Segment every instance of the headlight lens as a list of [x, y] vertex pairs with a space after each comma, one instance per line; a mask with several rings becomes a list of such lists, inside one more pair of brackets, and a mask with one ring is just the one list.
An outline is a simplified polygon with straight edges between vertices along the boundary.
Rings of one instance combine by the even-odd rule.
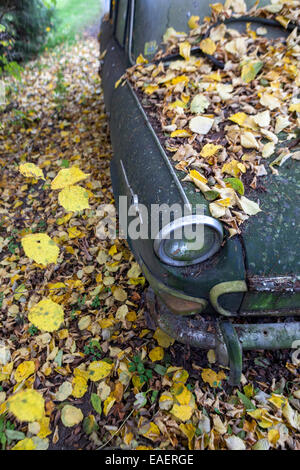
[[[221, 223], [215, 219], [207, 216], [198, 215], [193, 215], [177, 219], [166, 226], [161, 230], [154, 243], [154, 249], [157, 255], [164, 263], [175, 266], [187, 266], [202, 262], [212, 256], [220, 248], [223, 237], [223, 231]], [[182, 236], [178, 240], [178, 229], [182, 229]], [[197, 235], [192, 238], [191, 237], [193, 233]], [[194, 229], [198, 229], [197, 233]]]

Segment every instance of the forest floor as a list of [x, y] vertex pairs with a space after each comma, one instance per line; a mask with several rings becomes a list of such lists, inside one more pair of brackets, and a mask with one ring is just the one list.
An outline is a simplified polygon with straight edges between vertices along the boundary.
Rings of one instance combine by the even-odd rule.
[[0, 442], [3, 449], [96, 449], [100, 448], [145, 449], [256, 449], [283, 448], [300, 449], [300, 404], [299, 375], [290, 351], [246, 353], [244, 363], [244, 373], [240, 388], [229, 388], [227, 370], [216, 365], [213, 351], [200, 353], [176, 343], [159, 329], [152, 331], [146, 326], [143, 299], [146, 282], [126, 243], [122, 240], [104, 241], [97, 238], [97, 226], [100, 220], [97, 210], [101, 204], [114, 204], [109, 169], [112, 153], [100, 79], [98, 75], [99, 45], [95, 38], [88, 37], [73, 44], [60, 46], [26, 65], [21, 83], [11, 82], [7, 106], [1, 117], [0, 140], [0, 280]]

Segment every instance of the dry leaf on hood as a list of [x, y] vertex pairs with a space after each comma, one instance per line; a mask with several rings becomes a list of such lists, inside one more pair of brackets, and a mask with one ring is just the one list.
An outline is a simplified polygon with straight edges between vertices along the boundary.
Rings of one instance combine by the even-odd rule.
[[209, 132], [214, 122], [214, 119], [209, 118], [201, 116], [196, 116], [189, 121], [189, 127], [191, 131], [196, 133], [205, 135]]

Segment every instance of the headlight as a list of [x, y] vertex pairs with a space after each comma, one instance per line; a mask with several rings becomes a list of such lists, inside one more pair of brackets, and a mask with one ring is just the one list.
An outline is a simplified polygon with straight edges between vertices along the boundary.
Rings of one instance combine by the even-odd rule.
[[[159, 232], [154, 242], [154, 250], [156, 254], [164, 263], [174, 266], [186, 266], [196, 264], [204, 261], [217, 252], [221, 245], [223, 237], [223, 231], [222, 224], [217, 220], [211, 217], [202, 215], [193, 215], [179, 218], [168, 224]], [[182, 232], [182, 236], [178, 239], [179, 232]]]

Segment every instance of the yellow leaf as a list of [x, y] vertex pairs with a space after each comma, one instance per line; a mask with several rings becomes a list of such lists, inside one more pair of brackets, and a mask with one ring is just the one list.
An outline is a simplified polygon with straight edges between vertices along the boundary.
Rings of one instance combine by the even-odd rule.
[[215, 350], [211, 349], [207, 352], [207, 357], [208, 361], [210, 364], [214, 364], [216, 361], [216, 355]]
[[146, 382], [141, 382], [141, 380], [139, 376], [138, 375], [134, 375], [132, 378], [132, 382], [135, 388], [139, 390], [142, 388], [145, 383]]
[[296, 103], [292, 103], [289, 107], [289, 111], [292, 112], [300, 112], [300, 102]]
[[36, 263], [41, 264], [45, 266], [52, 263], [56, 263], [59, 253], [59, 248], [55, 243], [47, 234], [43, 233], [37, 233], [33, 234], [29, 234], [25, 236], [21, 239], [21, 243], [25, 253], [29, 258], [33, 259]]
[[249, 62], [243, 65], [242, 68], [241, 76], [242, 80], [246, 83], [250, 83], [256, 76], [263, 66], [263, 62], [257, 61], [255, 62]]
[[200, 42], [200, 49], [205, 53], [211, 55], [216, 51], [216, 45], [212, 39], [208, 38], [204, 39]]
[[[285, 28], [287, 28], [288, 25], [290, 21], [290, 19], [281, 15], [278, 15], [274, 18]], [[283, 2], [282, 2], [280, 3], [285, 3]]]
[[117, 89], [122, 81], [123, 81], [124, 77], [122, 76], [121, 75], [120, 79], [118, 79], [115, 83], [115, 89]]
[[191, 439], [192, 440], [195, 434], [196, 429], [194, 425], [192, 423], [182, 424], [182, 423], [178, 426], [188, 439], [190, 443]]
[[61, 206], [67, 211], [76, 212], [74, 211], [79, 211], [90, 208], [88, 200], [89, 199], [89, 195], [85, 188], [76, 185], [64, 188], [58, 195], [58, 200]]
[[199, 23], [198, 23], [200, 19], [200, 18], [201, 17], [197, 16], [194, 15], [190, 17], [188, 21], [188, 25], [190, 29], [194, 29], [198, 27], [199, 27]]
[[51, 185], [51, 189], [55, 190], [56, 189], [62, 189], [71, 186], [80, 181], [85, 179], [90, 175], [83, 172], [78, 168], [74, 166], [74, 167], [62, 169], [59, 172], [52, 182]]
[[66, 223], [71, 219], [73, 215], [72, 213], [70, 213], [66, 214], [66, 215], [62, 217], [57, 219], [56, 222], [58, 225], [62, 225]]
[[144, 91], [147, 95], [151, 95], [152, 94], [159, 89], [159, 86], [155, 85], [151, 85], [147, 86], [144, 90]]
[[203, 369], [202, 373], [201, 374], [203, 381], [209, 383], [210, 386], [215, 388], [219, 386], [222, 380], [226, 378], [225, 372], [221, 371], [217, 373], [211, 369], [207, 368], [209, 369]]
[[270, 429], [268, 432], [268, 441], [274, 446], [275, 446], [280, 437], [280, 433], [278, 429]]
[[174, 383], [186, 383], [187, 380], [189, 376], [189, 373], [184, 369], [180, 369], [176, 371], [175, 372], [172, 379]]
[[187, 130], [183, 129], [180, 129], [173, 131], [170, 136], [173, 137], [190, 137], [192, 134]]
[[51, 430], [49, 426], [50, 424], [50, 418], [45, 416], [42, 418], [43, 419], [39, 421], [40, 429], [37, 435], [39, 438], [43, 439], [50, 435], [52, 431]]
[[207, 179], [196, 170], [191, 170], [189, 174], [192, 179], [196, 179], [202, 182], [203, 183], [207, 183]]
[[98, 381], [108, 376], [113, 368], [113, 364], [110, 364], [104, 361], [95, 361], [90, 364], [88, 368], [89, 374], [89, 379], [92, 381]]
[[60, 305], [47, 298], [46, 297], [30, 309], [28, 317], [29, 321], [35, 326], [41, 330], [50, 332], [58, 330], [64, 320], [64, 313], [63, 309]]
[[189, 80], [189, 78], [185, 75], [181, 75], [179, 76], [178, 76], [172, 79], [172, 85], [175, 85], [179, 83], [183, 83], [187, 84]]
[[248, 414], [252, 417], [258, 421], [259, 426], [263, 428], [264, 429], [266, 429], [272, 426], [273, 426], [273, 422], [271, 418], [269, 416], [266, 409], [264, 409], [260, 408], [253, 411], [247, 411]]
[[80, 423], [83, 419], [83, 415], [81, 409], [78, 408], [72, 405], [65, 405], [62, 410], [61, 415], [61, 420], [64, 426], [68, 427], [72, 427]]
[[190, 403], [193, 398], [192, 394], [185, 385], [179, 382], [174, 384], [171, 391], [176, 398], [177, 401], [182, 405], [190, 405]]
[[244, 173], [245, 173], [246, 169], [246, 167], [238, 161], [236, 160], [232, 160], [229, 162], [224, 164], [222, 168], [222, 172], [225, 173], [229, 174], [235, 177], [238, 177], [241, 172]]
[[72, 381], [73, 391], [72, 390], [72, 395], [76, 398], [80, 398], [84, 396], [88, 388], [87, 381], [86, 379], [80, 376], [75, 376]]
[[229, 207], [231, 204], [231, 199], [229, 198], [226, 198], [222, 199], [218, 199], [216, 202], [216, 204], [218, 204], [224, 207]]
[[155, 441], [157, 440], [159, 435], [160, 435], [160, 430], [158, 426], [155, 423], [151, 422], [147, 422], [147, 423], [142, 425], [139, 429], [139, 433], [145, 437], [153, 441]]
[[228, 119], [236, 123], [240, 126], [244, 126], [243, 125], [245, 121], [248, 117], [244, 112], [239, 112], [229, 117]]
[[154, 362], [162, 360], [164, 356], [164, 352], [163, 348], [159, 346], [154, 348], [150, 351], [149, 356], [152, 362]]
[[39, 167], [32, 163], [28, 163], [30, 162], [22, 164], [19, 166], [19, 170], [22, 175], [26, 177], [36, 177], [34, 178], [45, 180], [45, 178], [43, 172]]
[[179, 44], [179, 52], [182, 57], [186, 60], [189, 60], [190, 58], [191, 45], [190, 44], [188, 41], [185, 41]]
[[269, 402], [273, 404], [276, 408], [281, 409], [287, 402], [287, 398], [281, 395], [280, 395], [273, 393], [272, 394], [271, 398], [268, 399]]
[[74, 372], [74, 377], [80, 377], [84, 379], [85, 379], [86, 382], [89, 378], [89, 373], [88, 371], [83, 369], [79, 367], [75, 368], [73, 372]]
[[220, 3], [213, 3], [215, 4], [210, 4], [211, 9], [217, 13], [221, 13], [223, 11], [224, 7], [224, 5]]
[[18, 366], [14, 375], [15, 380], [19, 383], [26, 379], [35, 372], [35, 365], [34, 361], [24, 361]]
[[141, 54], [137, 57], [136, 62], [136, 64], [140, 65], [145, 64], [149, 63], [148, 62], [148, 60], [144, 58], [142, 54]]
[[44, 414], [44, 400], [41, 394], [35, 390], [31, 389], [25, 389], [27, 390], [21, 391], [10, 397], [7, 403], [8, 410], [20, 421], [29, 421], [27, 422], [39, 421], [43, 418]]
[[221, 145], [209, 144], [205, 144], [200, 153], [201, 156], [205, 158], [207, 158], [213, 156], [220, 150], [223, 148]]
[[193, 408], [188, 405], [181, 405], [175, 404], [170, 411], [174, 416], [182, 421], [186, 421], [190, 419], [192, 415], [193, 411]]
[[79, 238], [79, 237], [83, 235], [82, 232], [77, 229], [77, 227], [73, 226], [75, 227], [70, 227], [68, 230], [69, 239]]
[[106, 417], [114, 404], [116, 400], [117, 399], [109, 395], [104, 402], [103, 411], [103, 412]]
[[6, 364], [1, 367], [0, 368], [0, 381], [4, 381], [8, 379], [9, 378], [11, 373], [13, 369], [13, 361]]
[[21, 440], [10, 449], [12, 450], [33, 450], [37, 447], [36, 446], [31, 438], [26, 438], [22, 440]]
[[114, 245], [113, 244], [109, 250], [108, 254], [111, 256], [112, 256], [117, 253], [117, 248], [115, 244]]
[[212, 81], [220, 82], [222, 80], [221, 76], [219, 72], [214, 72], [210, 74], [205, 76], [205, 80]]
[[168, 335], [162, 330], [159, 328], [157, 328], [153, 336], [154, 339], [156, 339], [157, 343], [164, 348], [167, 348], [173, 344], [174, 344], [175, 340]]

